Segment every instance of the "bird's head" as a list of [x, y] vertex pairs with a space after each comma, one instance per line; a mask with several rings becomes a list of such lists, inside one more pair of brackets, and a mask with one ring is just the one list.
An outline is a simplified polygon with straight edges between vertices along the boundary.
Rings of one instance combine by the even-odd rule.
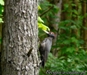
[[54, 32], [49, 32], [47, 33], [48, 37], [52, 37], [54, 40], [56, 36]]
[[49, 36], [47, 37], [52, 37], [54, 40], [56, 36], [54, 32], [49, 31], [49, 32], [46, 31], [45, 33]]

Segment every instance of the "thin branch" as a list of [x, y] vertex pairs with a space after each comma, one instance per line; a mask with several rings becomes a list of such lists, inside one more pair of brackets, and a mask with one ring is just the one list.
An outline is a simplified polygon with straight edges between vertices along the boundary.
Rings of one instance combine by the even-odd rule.
[[40, 15], [40, 18], [42, 16], [51, 10], [54, 6], [52, 6], [49, 8]]

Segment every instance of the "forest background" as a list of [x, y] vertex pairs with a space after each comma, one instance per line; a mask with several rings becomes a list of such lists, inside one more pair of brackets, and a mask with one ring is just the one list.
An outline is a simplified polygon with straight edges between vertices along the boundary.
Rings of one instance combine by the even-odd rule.
[[[87, 21], [87, 1], [85, 0], [41, 0], [39, 1], [40, 9], [38, 11], [38, 16], [44, 21], [44, 25], [45, 25], [50, 28], [51, 31], [55, 32], [57, 36], [55, 42], [54, 40], [53, 46], [49, 55], [49, 56], [48, 60], [44, 69], [41, 69], [40, 74], [41, 75], [47, 74], [46, 73], [46, 71], [49, 70], [53, 72], [59, 71], [60, 72], [68, 72], [73, 71], [81, 73], [86, 73], [87, 71], [87, 59], [86, 61], [87, 55]], [[3, 16], [4, 6], [4, 2], [1, 0], [0, 1], [0, 49], [1, 51], [2, 35], [1, 37], [2, 30]], [[39, 37], [41, 41], [46, 37], [46, 35], [39, 27]]]

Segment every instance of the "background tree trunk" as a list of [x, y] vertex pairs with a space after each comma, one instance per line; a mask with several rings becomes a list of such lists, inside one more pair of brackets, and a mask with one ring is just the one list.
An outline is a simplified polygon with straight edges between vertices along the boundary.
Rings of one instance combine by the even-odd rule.
[[[2, 23], [0, 23], [0, 41], [1, 41], [2, 33], [1, 35], [2, 29]], [[0, 53], [1, 51], [1, 42], [0, 43]]]
[[82, 37], [84, 41], [83, 48], [84, 46], [84, 50], [87, 50], [87, 14], [86, 16], [87, 10], [87, 1], [83, 1], [81, 2], [82, 4], [82, 11], [83, 19], [83, 23], [82, 36], [84, 37]]
[[2, 51], [1, 68], [2, 66], [2, 75], [38, 75], [39, 70], [38, 65], [38, 57], [37, 53], [38, 45], [37, 40], [38, 42], [38, 36], [37, 19], [37, 0], [5, 0], [5, 8], [4, 19], [4, 23], [2, 33], [3, 31], [2, 35], [3, 33], [2, 37], [3, 39], [2, 43], [3, 41], [2, 48], [3, 48]]
[[[57, 12], [53, 14], [54, 16], [55, 17], [49, 16], [49, 26], [51, 30], [55, 31], [56, 37], [54, 41], [55, 42], [54, 46], [58, 45], [57, 44], [56, 42], [59, 34], [58, 33], [58, 26], [60, 22], [61, 17], [60, 19], [61, 16], [61, 12], [62, 4], [62, 0], [48, 0], [49, 2], [57, 7], [58, 7], [58, 12]], [[56, 48], [52, 50], [53, 55], [58, 56], [58, 49]]]
[[[1, 41], [0, 43], [0, 75], [1, 75]], [[2, 24], [0, 22], [0, 42], [1, 40], [2, 35], [1, 37], [2, 28]]]
[[[77, 22], [76, 24], [76, 28], [72, 30], [72, 35], [74, 33], [75, 36], [78, 40], [80, 37], [79, 31], [78, 24], [77, 25], [79, 19], [78, 17], [80, 13], [79, 12], [79, 8], [80, 4], [79, 6], [79, 0], [73, 0], [72, 3], [73, 4], [75, 5], [73, 7], [72, 5], [72, 10], [77, 12], [78, 13], [72, 12], [72, 20], [76, 22]], [[78, 50], [77, 43], [75, 43], [76, 49], [77, 52]], [[73, 24], [72, 23], [72, 25], [73, 25]]]
[[[61, 16], [61, 21], [70, 20], [71, 18], [71, 12], [66, 10], [71, 10], [71, 1], [67, 0], [62, 0], [62, 7], [61, 11], [62, 9]], [[65, 30], [61, 29], [60, 30], [60, 34], [66, 33], [65, 32]], [[67, 23], [66, 26], [68, 27], [70, 24], [71, 23]], [[69, 36], [71, 36], [70, 34]], [[70, 30], [70, 32], [71, 32], [71, 31]]]
[[[59, 9], [58, 13], [57, 13], [54, 15], [58, 18], [54, 19], [54, 17], [52, 21], [57, 22], [53, 24], [52, 25], [57, 32], [55, 32], [56, 36], [55, 40], [55, 44], [54, 44], [56, 47], [57, 43], [56, 42], [58, 38], [59, 32], [58, 26], [60, 22], [61, 17], [62, 5], [62, 0], [54, 0], [54, 3]], [[58, 56], [58, 48], [54, 48], [56, 49], [52, 50], [52, 53], [56, 56]]]

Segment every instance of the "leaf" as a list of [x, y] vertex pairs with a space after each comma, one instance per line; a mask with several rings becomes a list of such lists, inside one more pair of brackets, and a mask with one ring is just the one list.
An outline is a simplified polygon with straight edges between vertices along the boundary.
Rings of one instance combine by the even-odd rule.
[[73, 59], [69, 58], [68, 57], [67, 62], [72, 62], [72, 60]]
[[72, 47], [70, 47], [66, 49], [66, 52], [73, 53], [75, 49]]
[[0, 0], [0, 4], [3, 5], [4, 5], [4, 1], [2, 0]]
[[1, 17], [4, 10], [3, 4], [2, 6], [0, 3], [0, 15]]
[[70, 44], [70, 40], [65, 40], [64, 39], [63, 44]]
[[50, 30], [50, 28], [43, 24], [44, 22], [39, 16], [38, 18], [38, 28], [40, 28], [45, 32], [51, 31]]
[[71, 42], [78, 43], [78, 39], [77, 39], [74, 37], [72, 37], [71, 40]]
[[3, 23], [3, 21], [1, 17], [0, 19], [0, 23]]
[[69, 4], [64, 4], [65, 8], [68, 8], [69, 6]]
[[70, 28], [72, 29], [76, 29], [77, 28], [76, 25], [71, 25]]
[[78, 15], [78, 11], [77, 10], [73, 10], [73, 13], [77, 15]]
[[40, 28], [44, 31], [46, 32], [50, 31], [50, 28], [45, 25], [42, 23], [38, 23], [38, 28]]
[[40, 22], [44, 23], [44, 22], [39, 16], [38, 18], [38, 22]]
[[42, 10], [39, 4], [38, 6], [38, 10]]

